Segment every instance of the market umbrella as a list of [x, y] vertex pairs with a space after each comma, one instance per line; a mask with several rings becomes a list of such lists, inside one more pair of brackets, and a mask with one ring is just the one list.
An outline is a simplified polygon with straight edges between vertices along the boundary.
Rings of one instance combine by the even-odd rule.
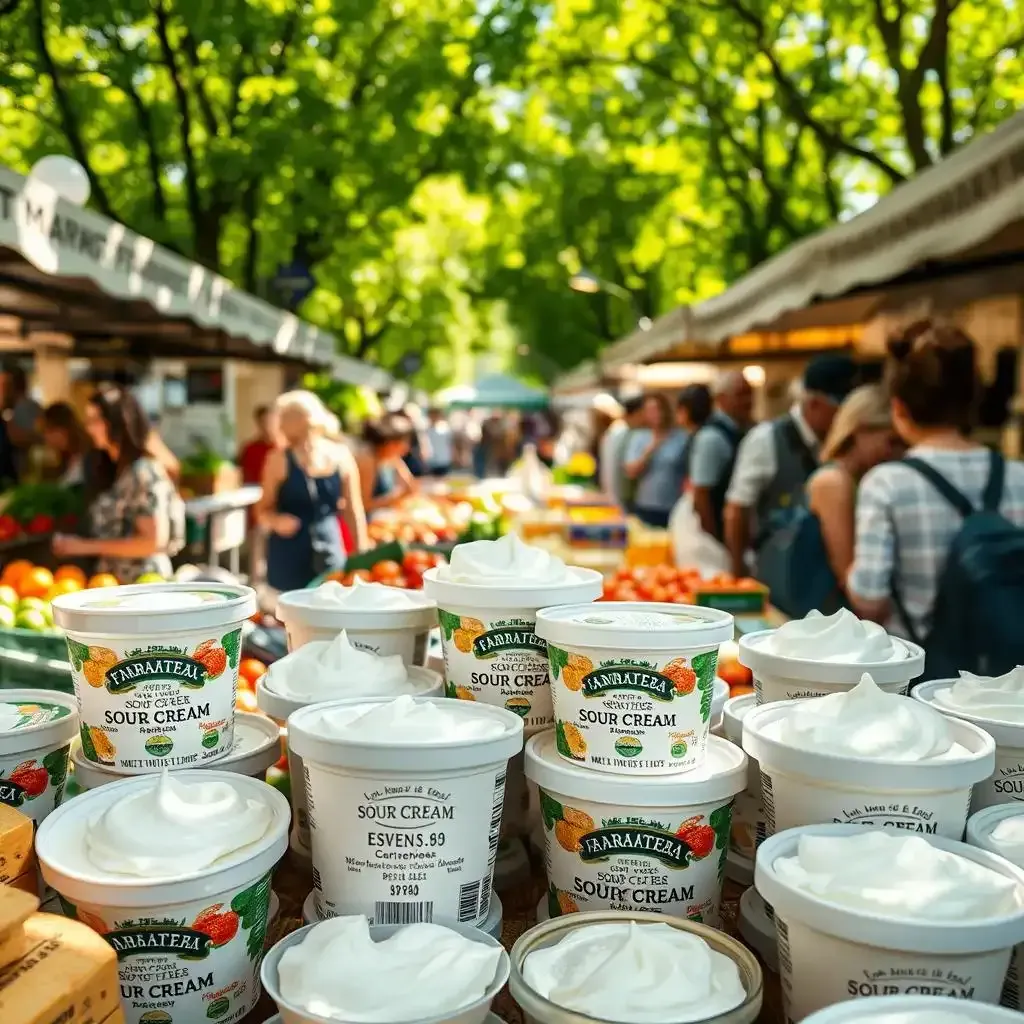
[[460, 387], [451, 389], [440, 396], [442, 401], [454, 408], [502, 408], [526, 410], [547, 408], [549, 401], [549, 397], [546, 391], [532, 387], [513, 377], [503, 374], [495, 374], [480, 378], [473, 387]]

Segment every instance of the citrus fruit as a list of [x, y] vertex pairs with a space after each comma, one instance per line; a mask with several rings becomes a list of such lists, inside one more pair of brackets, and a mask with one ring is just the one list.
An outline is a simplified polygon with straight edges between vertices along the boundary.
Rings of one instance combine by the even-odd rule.
[[16, 589], [22, 597], [45, 597], [54, 582], [53, 574], [48, 570], [42, 567], [34, 567], [21, 575]]
[[4, 584], [13, 587], [16, 591], [18, 588], [18, 584], [22, 576], [33, 568], [33, 564], [29, 561], [22, 559], [12, 561], [4, 567], [0, 581]]
[[244, 658], [239, 665], [239, 678], [243, 679], [251, 685], [255, 685], [256, 681], [266, 673], [267, 669], [266, 665], [258, 659], [254, 658]]
[[101, 573], [91, 577], [88, 581], [87, 588], [92, 589], [113, 587], [120, 586], [116, 577], [108, 573]]
[[55, 598], [66, 594], [76, 592], [83, 589], [83, 584], [72, 578], [66, 577], [62, 579], [55, 579], [55, 581], [46, 594], [46, 600], [51, 601]]
[[58, 567], [54, 573], [54, 580], [57, 582], [68, 580], [76, 581], [79, 585], [79, 589], [84, 588], [87, 580], [85, 572], [79, 567], [75, 565], [66, 564]]
[[153, 572], [144, 573], [138, 577], [135, 581], [136, 584], [146, 584], [161, 583], [165, 582], [164, 578], [161, 574]]

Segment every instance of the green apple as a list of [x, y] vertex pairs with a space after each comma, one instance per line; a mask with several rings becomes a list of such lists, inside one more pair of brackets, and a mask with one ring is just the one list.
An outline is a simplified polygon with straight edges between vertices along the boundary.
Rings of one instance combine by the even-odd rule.
[[20, 614], [27, 611], [38, 611], [44, 614], [47, 607], [47, 602], [40, 598], [36, 597], [25, 597], [18, 603], [16, 611]]
[[19, 598], [16, 592], [12, 587], [5, 585], [0, 585], [0, 605], [12, 609], [18, 608]]
[[16, 622], [16, 615], [14, 609], [6, 605], [0, 605], [0, 627], [9, 629], [14, 627]]
[[19, 628], [39, 632], [45, 631], [48, 627], [47, 621], [42, 611], [30, 608], [19, 612], [16, 618], [16, 626]]

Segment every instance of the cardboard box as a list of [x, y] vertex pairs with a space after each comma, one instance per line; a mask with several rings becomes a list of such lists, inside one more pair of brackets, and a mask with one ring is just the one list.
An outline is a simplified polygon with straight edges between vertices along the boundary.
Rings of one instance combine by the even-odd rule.
[[19, 811], [0, 803], [0, 884], [11, 884], [17, 879], [29, 873], [35, 874], [34, 837], [33, 821]]
[[22, 958], [28, 950], [29, 941], [25, 929], [25, 923], [38, 909], [38, 899], [10, 887], [0, 887], [0, 969]]
[[28, 940], [28, 950], [21, 959], [0, 969], [0, 1023], [5, 1024], [122, 1024], [117, 959], [113, 948], [101, 937], [84, 924], [53, 915], [35, 914], [24, 923], [24, 931]]

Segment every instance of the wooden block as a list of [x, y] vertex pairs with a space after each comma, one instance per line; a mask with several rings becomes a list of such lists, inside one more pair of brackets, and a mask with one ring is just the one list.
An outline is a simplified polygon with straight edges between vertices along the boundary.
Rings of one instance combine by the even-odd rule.
[[19, 811], [4, 804], [0, 804], [0, 883], [6, 884], [35, 869], [35, 862], [33, 842], [34, 832], [33, 821]]

